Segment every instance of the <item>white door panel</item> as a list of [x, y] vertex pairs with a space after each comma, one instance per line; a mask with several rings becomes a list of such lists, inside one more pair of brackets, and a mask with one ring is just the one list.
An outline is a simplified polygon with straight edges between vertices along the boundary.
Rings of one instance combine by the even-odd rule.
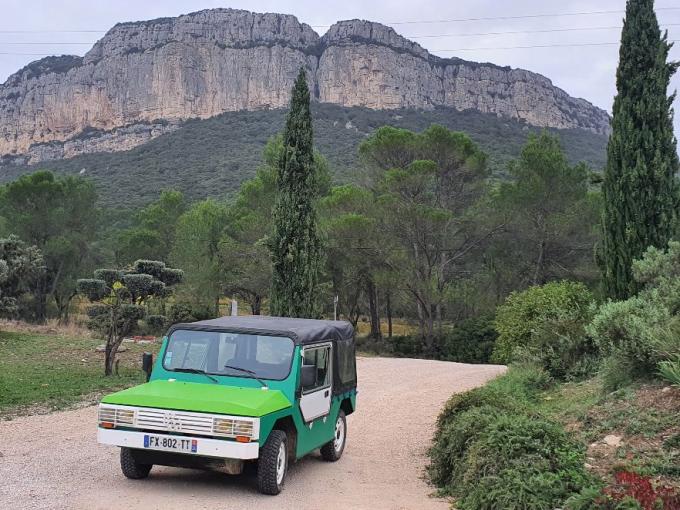
[[329, 414], [331, 402], [332, 370], [332, 343], [324, 343], [305, 347], [303, 351], [303, 363], [308, 366], [313, 365], [316, 369], [316, 379], [315, 383], [307, 387], [302, 388], [302, 394], [300, 400], [300, 408], [304, 421], [308, 423], [315, 419]]
[[330, 388], [326, 388], [314, 392], [302, 395], [300, 401], [300, 409], [305, 422], [309, 422], [315, 419], [328, 414], [330, 412], [331, 394]]

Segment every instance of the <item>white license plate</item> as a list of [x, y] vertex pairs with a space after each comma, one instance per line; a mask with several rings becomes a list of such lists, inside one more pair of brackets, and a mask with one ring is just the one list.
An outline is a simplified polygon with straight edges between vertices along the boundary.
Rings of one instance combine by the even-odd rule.
[[156, 450], [170, 451], [184, 453], [197, 453], [198, 445], [198, 440], [184, 437], [177, 437], [161, 435], [145, 434], [144, 437], [144, 448]]

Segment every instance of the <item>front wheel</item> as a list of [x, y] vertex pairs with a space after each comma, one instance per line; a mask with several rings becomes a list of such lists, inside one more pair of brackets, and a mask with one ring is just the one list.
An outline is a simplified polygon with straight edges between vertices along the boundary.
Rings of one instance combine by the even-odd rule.
[[269, 495], [276, 495], [280, 493], [283, 488], [288, 465], [287, 437], [285, 432], [280, 430], [272, 430], [260, 453], [257, 472], [258, 488], [261, 493]]
[[333, 439], [324, 445], [320, 450], [321, 455], [323, 459], [330, 462], [334, 462], [340, 459], [344, 450], [346, 439], [347, 430], [346, 419], [344, 411], [341, 409], [338, 415], [335, 426]]
[[132, 450], [126, 447], [121, 447], [120, 454], [120, 462], [122, 471], [125, 477], [132, 479], [142, 479], [147, 478], [152, 467], [152, 464], [142, 464], [137, 462], [134, 457]]

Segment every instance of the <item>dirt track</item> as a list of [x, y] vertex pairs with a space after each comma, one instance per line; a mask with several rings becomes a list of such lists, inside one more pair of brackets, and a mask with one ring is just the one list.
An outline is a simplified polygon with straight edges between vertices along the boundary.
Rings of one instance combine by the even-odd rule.
[[432, 490], [422, 479], [423, 469], [436, 415], [450, 394], [477, 386], [503, 371], [503, 367], [473, 365], [410, 359], [362, 358], [358, 360], [359, 380], [358, 411], [348, 418], [348, 443], [342, 458], [338, 463], [325, 463], [315, 454], [291, 466], [283, 494], [274, 497], [257, 494], [255, 479], [252, 473], [238, 476], [155, 466], [147, 480], [133, 481], [125, 479], [119, 471], [117, 448], [101, 446], [96, 443], [96, 408], [92, 407], [47, 415], [23, 417], [7, 422], [0, 422], [0, 509], [218, 509], [222, 510], [307, 509], [448, 509], [447, 501], [428, 497]]

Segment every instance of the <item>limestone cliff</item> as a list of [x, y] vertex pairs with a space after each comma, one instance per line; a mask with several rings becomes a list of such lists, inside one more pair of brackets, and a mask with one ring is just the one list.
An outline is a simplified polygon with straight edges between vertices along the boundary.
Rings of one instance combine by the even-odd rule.
[[306, 68], [314, 100], [348, 106], [364, 106], [372, 109], [453, 107], [460, 110], [470, 109], [523, 120], [533, 125], [561, 128], [582, 128], [603, 134], [609, 129], [609, 116], [583, 99], [574, 99], [543, 76], [528, 71], [433, 56], [417, 44], [404, 38], [388, 27], [367, 21], [343, 21], [333, 25], [323, 37], [291, 15], [253, 13], [229, 9], [211, 9], [177, 17], [117, 24], [83, 57], [67, 56], [46, 58], [32, 63], [15, 73], [0, 88], [0, 155], [22, 155], [22, 160], [30, 163], [101, 150], [124, 150], [165, 132], [183, 119], [210, 117], [226, 111], [284, 107], [288, 103], [290, 88], [300, 67]]

